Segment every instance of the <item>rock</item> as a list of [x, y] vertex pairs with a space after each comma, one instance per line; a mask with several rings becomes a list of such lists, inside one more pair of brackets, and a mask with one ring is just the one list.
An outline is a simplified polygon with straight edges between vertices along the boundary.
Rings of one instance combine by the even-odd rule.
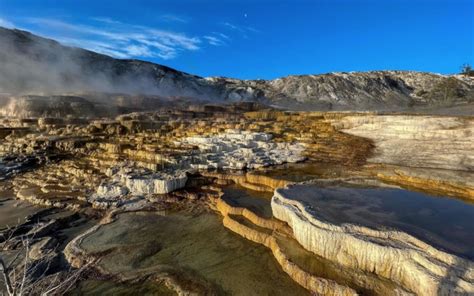
[[357, 295], [356, 291], [348, 287], [339, 284], [331, 280], [317, 277], [305, 271], [300, 267], [292, 262], [291, 261], [282, 250], [278, 242], [273, 236], [259, 232], [239, 223], [228, 216], [225, 216], [223, 222], [226, 227], [231, 230], [254, 242], [262, 244], [269, 248], [272, 252], [275, 258], [285, 272], [296, 282], [313, 293], [320, 295], [338, 295], [342, 296]]
[[292, 182], [282, 179], [273, 178], [268, 176], [257, 174], [253, 172], [249, 172], [242, 174], [219, 173], [215, 172], [202, 172], [203, 175], [209, 177], [217, 178], [215, 182], [220, 185], [227, 185], [233, 182], [241, 186], [254, 191], [267, 192], [273, 192], [277, 188], [285, 186]]
[[58, 245], [58, 241], [55, 238], [51, 237], [44, 237], [37, 242], [31, 245], [29, 253], [29, 258], [30, 258], [35, 261], [38, 260], [44, 259], [45, 257], [50, 255], [51, 252], [55, 253], [55, 249]]
[[41, 237], [50, 235], [60, 227], [58, 220], [54, 219], [52, 219], [46, 222], [40, 222], [34, 225], [36, 226], [28, 232], [27, 235], [31, 235], [33, 237]]

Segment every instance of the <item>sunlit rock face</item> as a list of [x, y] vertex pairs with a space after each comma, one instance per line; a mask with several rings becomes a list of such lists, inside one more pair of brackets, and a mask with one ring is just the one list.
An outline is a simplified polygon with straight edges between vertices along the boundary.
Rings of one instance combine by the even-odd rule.
[[396, 189], [369, 189], [351, 188], [349, 184], [329, 182], [319, 182], [312, 184], [295, 185], [276, 190], [272, 199], [273, 216], [289, 224], [297, 241], [306, 249], [318, 255], [343, 265], [373, 273], [396, 282], [408, 290], [420, 295], [445, 295], [474, 293], [474, 264], [468, 259], [474, 256], [472, 237], [472, 227], [460, 220], [472, 219], [472, 208], [454, 200], [438, 200], [413, 194], [404, 197], [402, 192], [392, 192]]
[[370, 139], [374, 142], [376, 147], [372, 157], [367, 161], [375, 163], [393, 164], [411, 167], [437, 168], [453, 170], [474, 171], [474, 161], [473, 147], [474, 139], [474, 122], [473, 118], [428, 116], [372, 116], [348, 116], [334, 122], [333, 125], [338, 129], [346, 133]]
[[197, 157], [196, 162], [191, 164], [192, 167], [199, 169], [235, 169], [239, 170], [248, 168], [251, 169], [286, 163], [290, 163], [302, 161], [306, 158], [301, 155], [305, 147], [301, 144], [295, 143], [273, 142], [271, 134], [234, 130], [228, 130], [224, 133], [212, 136], [195, 136], [186, 138], [180, 143], [198, 147], [200, 153]]

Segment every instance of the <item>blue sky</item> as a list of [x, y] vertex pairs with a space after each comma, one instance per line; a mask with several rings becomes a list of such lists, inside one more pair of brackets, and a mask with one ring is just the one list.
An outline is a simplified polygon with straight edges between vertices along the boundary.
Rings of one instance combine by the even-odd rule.
[[223, 76], [247, 79], [269, 79], [296, 74], [316, 74], [337, 71], [358, 71], [391, 69], [428, 71], [440, 73], [457, 73], [462, 63], [474, 64], [474, 0], [380, 0], [272, 1], [268, 0], [222, 1], [200, 0], [170, 1], [117, 0], [113, 1], [57, 0], [0, 0], [0, 26], [15, 27], [58, 40], [66, 44], [87, 48], [120, 58], [136, 58], [163, 64], [184, 71], [203, 76]]

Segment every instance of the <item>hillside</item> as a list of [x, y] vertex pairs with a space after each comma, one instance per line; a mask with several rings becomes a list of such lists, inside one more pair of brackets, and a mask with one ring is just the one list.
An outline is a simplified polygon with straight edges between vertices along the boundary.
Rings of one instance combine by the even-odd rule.
[[23, 110], [27, 108], [36, 108], [34, 103], [38, 98], [40, 106], [47, 106], [44, 100], [54, 95], [53, 104], [78, 104], [78, 96], [87, 101], [79, 104], [87, 106], [84, 110], [92, 110], [88, 104], [105, 104], [116, 109], [120, 106], [124, 110], [133, 110], [140, 109], [140, 103], [147, 101], [141, 108], [157, 108], [165, 104], [185, 101], [194, 103], [207, 102], [215, 104], [244, 101], [252, 101], [287, 109], [340, 110], [398, 110], [414, 108], [436, 108], [470, 103], [474, 102], [474, 79], [458, 76], [445, 76], [437, 74], [405, 71], [379, 71], [290, 76], [273, 80], [242, 80], [218, 77], [206, 78], [181, 72], [165, 66], [143, 61], [117, 59], [82, 49], [65, 46], [53, 40], [40, 37], [24, 31], [0, 28], [0, 86], [2, 114], [7, 115], [12, 113], [8, 110]]

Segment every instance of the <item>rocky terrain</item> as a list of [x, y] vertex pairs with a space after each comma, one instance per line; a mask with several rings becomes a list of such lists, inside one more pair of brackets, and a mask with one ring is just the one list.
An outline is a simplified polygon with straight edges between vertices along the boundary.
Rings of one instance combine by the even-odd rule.
[[[107, 287], [134, 287], [134, 282], [168, 294], [253, 294], [390, 295], [464, 295], [474, 292], [471, 213], [474, 196], [472, 153], [473, 118], [417, 115], [388, 115], [366, 112], [282, 112], [251, 104], [236, 104], [225, 106], [203, 106], [192, 111], [162, 108], [158, 111], [136, 112], [101, 119], [66, 117], [2, 118], [0, 122], [1, 190], [5, 211], [14, 215], [4, 223], [15, 221], [15, 203], [28, 203], [44, 209], [20, 223], [21, 232], [3, 228], [1, 246], [11, 252], [22, 252], [20, 241], [29, 233], [36, 269], [46, 277], [36, 275], [34, 289], [41, 290], [45, 279], [74, 279], [70, 288], [79, 293], [102, 281]], [[18, 210], [19, 216], [27, 210]]]
[[64, 46], [55, 41], [43, 38], [24, 31], [0, 28], [0, 102], [3, 115], [27, 117], [34, 116], [64, 116], [68, 115], [86, 117], [105, 115], [113, 115], [135, 111], [151, 110], [170, 105], [176, 107], [203, 102], [218, 104], [246, 101], [256, 102], [285, 109], [303, 110], [395, 110], [433, 112], [449, 108], [449, 112], [462, 113], [468, 108], [472, 111], [474, 99], [474, 78], [460, 75], [449, 76], [430, 73], [403, 71], [386, 71], [335, 73], [312, 75], [290, 76], [273, 80], [242, 80], [220, 77], [205, 78], [178, 71], [164, 66], [137, 60], [121, 60], [81, 49]]

